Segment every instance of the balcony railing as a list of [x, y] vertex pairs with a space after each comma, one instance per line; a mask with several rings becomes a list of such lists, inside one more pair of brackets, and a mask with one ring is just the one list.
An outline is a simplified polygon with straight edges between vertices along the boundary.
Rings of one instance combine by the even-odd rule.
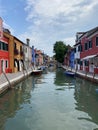
[[18, 49], [15, 49], [14, 52], [15, 55], [18, 55], [19, 53]]
[[24, 52], [23, 54], [23, 51], [20, 51], [20, 55], [23, 56]]

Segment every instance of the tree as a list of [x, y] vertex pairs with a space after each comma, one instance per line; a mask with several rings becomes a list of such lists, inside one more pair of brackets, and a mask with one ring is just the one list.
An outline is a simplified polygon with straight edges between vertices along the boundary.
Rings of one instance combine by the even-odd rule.
[[64, 61], [64, 57], [68, 49], [68, 46], [65, 45], [63, 41], [56, 41], [56, 44], [55, 42], [53, 50], [55, 54], [56, 55], [54, 55], [56, 60], [61, 63], [65, 62]]

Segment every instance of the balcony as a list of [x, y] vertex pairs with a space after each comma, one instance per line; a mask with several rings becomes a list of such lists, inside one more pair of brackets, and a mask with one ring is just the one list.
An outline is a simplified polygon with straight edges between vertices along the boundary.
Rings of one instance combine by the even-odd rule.
[[20, 55], [23, 56], [24, 52], [23, 54], [23, 51], [20, 51]]
[[15, 49], [14, 52], [15, 55], [18, 55], [19, 53], [18, 49]]

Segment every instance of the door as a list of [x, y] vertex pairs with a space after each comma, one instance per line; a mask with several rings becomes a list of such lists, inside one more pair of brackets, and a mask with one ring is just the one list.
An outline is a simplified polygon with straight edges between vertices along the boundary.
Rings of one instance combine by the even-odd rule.
[[4, 60], [1, 60], [1, 73], [6, 71], [5, 70], [4, 68], [5, 68], [4, 64]]
[[83, 61], [83, 71], [85, 71], [85, 61]]

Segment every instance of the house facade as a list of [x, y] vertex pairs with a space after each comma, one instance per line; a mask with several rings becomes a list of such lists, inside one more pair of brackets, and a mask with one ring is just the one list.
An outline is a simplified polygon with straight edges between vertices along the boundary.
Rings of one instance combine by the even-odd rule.
[[36, 48], [35, 53], [35, 61], [37, 66], [39, 66], [43, 64], [44, 63], [43, 58], [43, 54], [41, 50], [37, 50]]
[[98, 73], [98, 27], [97, 27], [95, 28], [94, 28], [86, 32], [82, 35], [81, 43], [82, 49], [80, 56], [82, 65], [81, 64], [81, 69], [88, 72]]
[[3, 21], [1, 17], [0, 19], [0, 74], [3, 72], [8, 73], [9, 67], [9, 45], [8, 38], [3, 35]]
[[3, 34], [8, 40], [9, 46], [9, 64], [10, 72], [16, 72], [24, 70], [23, 69], [23, 42], [19, 40], [19, 39], [12, 35], [8, 32], [4, 31]]
[[26, 39], [26, 44], [23, 45], [24, 59], [23, 57], [24, 63], [24, 67], [25, 69], [29, 69], [31, 67], [32, 55], [32, 49], [29, 44], [30, 40], [28, 39]]
[[68, 49], [68, 51], [64, 57], [64, 65], [68, 66], [69, 68], [70, 64], [70, 53], [71, 53]]
[[32, 49], [29, 45], [29, 68], [33, 67], [32, 66]]
[[76, 44], [74, 46], [74, 66], [76, 70], [80, 70], [80, 53], [82, 48], [81, 47], [81, 36], [85, 33], [83, 32], [78, 32], [76, 35]]
[[63, 64], [69, 67], [74, 68], [75, 68], [74, 65], [75, 56], [73, 55], [75, 55], [74, 52], [74, 48], [73, 48], [69, 46], [66, 54], [65, 53], [64, 62]]
[[14, 44], [13, 42], [14, 46], [14, 60], [13, 58], [14, 65], [14, 72], [22, 71], [23, 69], [24, 62], [23, 61], [23, 56], [24, 54], [23, 49], [23, 45], [24, 43], [18, 39], [19, 38], [14, 37]]
[[75, 52], [74, 54], [74, 49], [71, 49], [70, 56], [69, 60], [70, 58], [70, 66], [72, 69], [75, 68], [74, 63], [74, 56]]

